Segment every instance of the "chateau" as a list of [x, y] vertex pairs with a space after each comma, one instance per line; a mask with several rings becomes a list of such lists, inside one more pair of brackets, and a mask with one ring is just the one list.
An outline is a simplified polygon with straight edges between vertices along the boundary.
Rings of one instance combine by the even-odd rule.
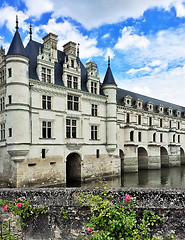
[[32, 32], [30, 26], [30, 39], [25, 49], [19, 34], [17, 20], [16, 31], [6, 56], [2, 46], [0, 50], [0, 179], [15, 187], [29, 186], [33, 185], [66, 183], [70, 180], [81, 181], [86, 181], [94, 178], [120, 175], [122, 171], [129, 172], [136, 172], [140, 169], [158, 169], [162, 167], [177, 166], [185, 163], [184, 153], [185, 149], [185, 107], [180, 106], [148, 97], [118, 88], [112, 73], [109, 60], [104, 79], [100, 80], [97, 65], [93, 62], [88, 62], [85, 67], [79, 59], [79, 46], [71, 41], [65, 44], [62, 51], [57, 50], [57, 35], [50, 33], [43, 38], [43, 44], [32, 40]]

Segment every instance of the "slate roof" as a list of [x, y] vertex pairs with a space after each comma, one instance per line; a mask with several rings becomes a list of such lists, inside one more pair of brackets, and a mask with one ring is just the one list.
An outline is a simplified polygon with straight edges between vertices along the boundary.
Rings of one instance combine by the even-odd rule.
[[137, 99], [142, 99], [143, 101], [143, 105], [146, 110], [146, 107], [148, 102], [152, 102], [154, 105], [154, 112], [157, 112], [157, 106], [162, 105], [164, 106], [165, 113], [167, 114], [167, 108], [171, 107], [173, 110], [177, 110], [178, 109], [182, 111], [180, 112], [185, 112], [185, 107], [174, 104], [157, 99], [150, 97], [146, 96], [136, 93], [126, 90], [118, 88], [117, 89], [117, 104], [123, 106], [124, 106], [124, 97], [129, 96], [133, 97], [132, 98], [132, 104], [134, 105]]
[[[132, 97], [132, 105], [133, 107], [137, 99], [142, 99], [143, 101], [143, 106], [145, 110], [148, 102], [153, 102], [154, 106], [154, 112], [158, 112], [157, 108], [160, 104], [164, 106], [164, 113], [167, 114], [167, 108], [172, 107], [175, 115], [175, 110], [179, 109], [181, 112], [185, 112], [185, 107], [170, 103], [157, 99], [146, 96], [139, 94], [126, 90], [118, 88], [117, 89], [117, 104], [121, 106], [124, 106], [124, 98], [128, 95]], [[32, 79], [39, 80], [39, 79], [36, 72], [37, 62], [37, 57], [39, 53], [39, 48], [43, 49], [43, 44], [37, 42], [32, 40], [30, 40], [25, 49], [26, 50], [26, 54], [28, 57], [30, 61], [29, 73], [29, 77]], [[62, 77], [63, 69], [63, 65], [65, 57], [67, 57], [64, 52], [58, 50], [58, 62], [55, 62], [55, 78], [54, 80], [56, 85], [64, 86], [63, 80]], [[87, 71], [86, 69], [80, 60], [78, 56], [77, 58], [77, 62], [80, 62], [81, 72], [81, 90], [87, 92], [88, 92], [87, 85]], [[106, 84], [116, 84], [115, 80], [112, 73], [110, 66], [110, 64], [108, 64], [108, 66], [102, 86]], [[100, 95], [104, 95], [101, 88], [100, 91]]]
[[12, 41], [8, 51], [7, 55], [18, 55], [27, 57], [27, 55], [24, 47], [20, 36], [18, 30], [18, 28], [15, 33]]
[[101, 85], [112, 84], [117, 85], [115, 81], [111, 70], [110, 65], [108, 65], [108, 66], [105, 77], [104, 78], [103, 84]]

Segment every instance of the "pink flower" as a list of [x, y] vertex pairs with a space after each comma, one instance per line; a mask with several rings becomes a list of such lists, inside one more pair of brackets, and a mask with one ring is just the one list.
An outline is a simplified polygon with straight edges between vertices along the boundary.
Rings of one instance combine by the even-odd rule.
[[91, 232], [92, 230], [92, 228], [88, 228], [87, 231]]
[[21, 203], [17, 203], [17, 207], [21, 207]]
[[125, 201], [129, 201], [130, 200], [130, 196], [128, 195], [125, 196]]
[[7, 210], [8, 209], [8, 205], [5, 205], [4, 208], [4, 210]]

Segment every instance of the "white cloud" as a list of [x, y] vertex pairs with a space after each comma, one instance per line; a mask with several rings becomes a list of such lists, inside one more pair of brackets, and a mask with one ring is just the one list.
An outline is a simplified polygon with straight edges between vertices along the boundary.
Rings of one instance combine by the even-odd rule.
[[[85, 35], [85, 36], [81, 33], [79, 31], [76, 27], [67, 21], [61, 22], [56, 22], [56, 19], [52, 18], [53, 19], [50, 19], [46, 25], [44, 25], [38, 26], [33, 29], [33, 39], [37, 41], [42, 42], [42, 40], [40, 36], [40, 31], [43, 31], [42, 36], [43, 38], [43, 32], [45, 33], [46, 34], [50, 32], [54, 33], [58, 35], [58, 49], [63, 50], [63, 46], [65, 43], [69, 41], [73, 41], [80, 44], [80, 58], [90, 58], [96, 56], [101, 56], [104, 52], [96, 46], [97, 42], [96, 38], [92, 38]], [[27, 39], [25, 41], [29, 38], [27, 35]]]
[[109, 56], [111, 60], [112, 59], [113, 59], [115, 55], [112, 49], [111, 48], [107, 48], [105, 52], [105, 57], [104, 58], [106, 62], [108, 59]]
[[134, 28], [130, 27], [124, 27], [122, 31], [122, 35], [118, 40], [117, 44], [115, 45], [115, 49], [119, 49], [123, 50], [131, 48], [138, 48], [140, 49], [147, 48], [150, 43], [148, 39], [144, 36], [141, 36], [134, 33]]
[[5, 52], [6, 54], [9, 47], [9, 43], [5, 41], [4, 42], [4, 37], [0, 36], [0, 46], [3, 46], [4, 50], [5, 48]]
[[106, 39], [110, 37], [110, 35], [111, 34], [107, 33], [100, 38], [105, 39]]
[[144, 66], [146, 67], [135, 69], [133, 68], [126, 72], [128, 74], [136, 74], [140, 72], [147, 72], [147, 73], [151, 71], [151, 67], [150, 69], [148, 66]]
[[85, 28], [90, 29], [100, 26], [104, 24], [109, 24], [116, 23], [131, 17], [138, 18], [142, 16], [145, 10], [155, 7], [162, 8], [168, 11], [173, 5], [176, 9], [178, 17], [182, 17], [185, 16], [185, 12], [183, 4], [184, 0], [167, 0], [163, 1], [155, 0], [140, 0], [138, 8], [138, 0], [132, 0], [128, 1], [118, 0], [115, 3], [115, 0], [85, 0], [87, 1], [81, 0], [76, 1], [72, 0], [24, 0], [28, 8], [28, 13], [33, 16], [39, 17], [43, 12], [53, 11], [53, 16], [58, 18], [59, 17], [70, 17], [81, 23]]
[[53, 5], [52, 0], [24, 0], [25, 3], [28, 9], [27, 14], [29, 16], [33, 16], [39, 18], [43, 13], [52, 12], [53, 10]]
[[27, 18], [26, 14], [21, 11], [18, 11], [12, 7], [5, 4], [4, 6], [0, 8], [0, 27], [4, 25], [13, 33], [15, 32], [15, 29], [16, 15], [18, 15], [19, 25], [23, 30], [28, 30], [28, 24], [25, 23], [25, 21]]
[[124, 79], [124, 81], [117, 81], [118, 86], [128, 90], [142, 94], [148, 96], [162, 100], [183, 106], [185, 106], [184, 98], [185, 86], [184, 75], [185, 77], [185, 66], [181, 67], [178, 67], [173, 69], [169, 71], [167, 71], [154, 75], [145, 76], [135, 80], [136, 81], [130, 81], [130, 79]]

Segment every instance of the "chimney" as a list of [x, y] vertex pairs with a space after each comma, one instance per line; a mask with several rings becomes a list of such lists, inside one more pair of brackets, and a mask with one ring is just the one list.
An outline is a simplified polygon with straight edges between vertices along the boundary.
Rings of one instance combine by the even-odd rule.
[[47, 34], [44, 38], [43, 36], [43, 41], [44, 47], [48, 48], [50, 50], [51, 56], [53, 59], [57, 60], [57, 38], [58, 36], [52, 33]]

